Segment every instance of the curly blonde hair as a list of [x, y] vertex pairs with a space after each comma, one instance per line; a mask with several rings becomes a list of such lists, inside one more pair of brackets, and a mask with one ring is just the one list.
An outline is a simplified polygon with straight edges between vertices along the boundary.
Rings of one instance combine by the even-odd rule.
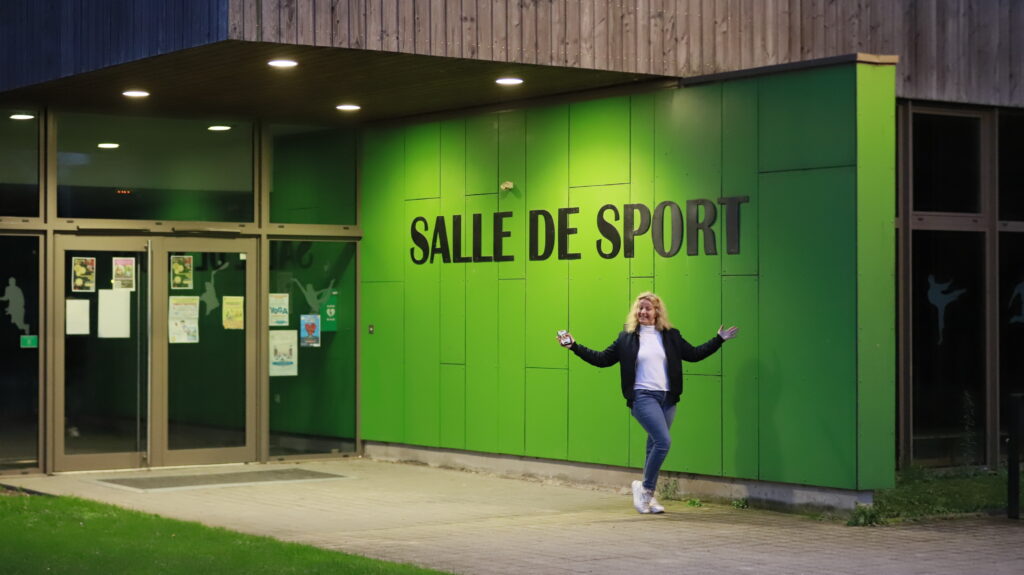
[[667, 310], [662, 300], [657, 295], [652, 292], [643, 292], [637, 296], [626, 319], [626, 331], [633, 334], [637, 329], [639, 323], [637, 315], [641, 301], [647, 300], [654, 308], [656, 313], [655, 324], [656, 329], [660, 331], [671, 329], [672, 326], [668, 318]]

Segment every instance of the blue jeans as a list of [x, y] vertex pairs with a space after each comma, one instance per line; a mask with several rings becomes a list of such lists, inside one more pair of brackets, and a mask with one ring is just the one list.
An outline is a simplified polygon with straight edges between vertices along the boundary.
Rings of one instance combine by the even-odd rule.
[[671, 444], [670, 428], [676, 413], [676, 405], [668, 403], [666, 391], [635, 390], [632, 410], [632, 414], [648, 434], [646, 453], [643, 475], [643, 488], [653, 491], [656, 487], [660, 469], [669, 451]]

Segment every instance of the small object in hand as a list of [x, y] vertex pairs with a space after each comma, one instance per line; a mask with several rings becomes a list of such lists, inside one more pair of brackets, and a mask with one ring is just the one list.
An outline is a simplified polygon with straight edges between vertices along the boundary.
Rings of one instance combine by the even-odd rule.
[[571, 337], [566, 330], [559, 330], [557, 333], [560, 344], [564, 346], [569, 345], [572, 341]]

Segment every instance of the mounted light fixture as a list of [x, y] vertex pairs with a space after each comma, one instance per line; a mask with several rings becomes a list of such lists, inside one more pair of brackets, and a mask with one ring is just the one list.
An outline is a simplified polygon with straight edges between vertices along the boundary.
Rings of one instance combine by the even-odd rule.
[[104, 149], [115, 149], [119, 148], [119, 143], [105, 142], [103, 143], [99, 143], [97, 144], [97, 148]]
[[349, 112], [352, 111], [357, 111], [361, 109], [361, 106], [353, 104], [341, 104], [335, 107], [337, 110]]
[[292, 68], [297, 66], [298, 64], [296, 61], [287, 59], [277, 59], [266, 62], [269, 66], [277, 68]]
[[498, 78], [495, 82], [500, 85], [509, 86], [519, 85], [523, 83], [523, 79], [512, 77], [504, 77], [502, 78]]
[[10, 120], [30, 120], [35, 118], [35, 116], [30, 114], [25, 114], [17, 113], [9, 116]]
[[231, 130], [231, 126], [225, 125], [212, 125], [207, 128], [208, 131], [219, 132], [227, 131]]
[[124, 96], [132, 98], [144, 98], [149, 96], [150, 94], [149, 92], [142, 90], [129, 90], [122, 92]]

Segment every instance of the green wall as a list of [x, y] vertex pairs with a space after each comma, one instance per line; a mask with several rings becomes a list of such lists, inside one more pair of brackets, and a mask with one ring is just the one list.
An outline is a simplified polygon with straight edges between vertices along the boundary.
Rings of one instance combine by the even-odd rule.
[[[685, 382], [666, 470], [843, 488], [874, 489], [892, 485], [894, 468], [894, 68], [848, 64], [763, 77], [364, 131], [361, 152], [362, 250], [362, 439], [634, 467], [643, 464], [645, 434], [629, 415], [619, 392], [617, 368], [596, 369], [556, 346], [554, 332], [565, 327], [588, 347], [603, 349], [616, 337], [634, 295], [652, 289], [666, 300], [671, 320], [694, 345], [711, 338], [720, 324], [740, 325], [740, 337], [703, 362], [684, 365]], [[686, 214], [686, 201], [748, 196], [740, 210], [740, 254], [726, 253], [725, 206], [718, 204], [714, 226], [718, 255], [707, 255], [702, 237], [697, 255], [687, 255], [688, 239], [672, 258], [656, 254], [652, 232], [636, 237], [634, 257], [600, 257], [610, 244], [596, 225], [602, 205], [617, 206], [621, 233], [625, 204], [677, 203]], [[461, 215], [462, 254], [471, 254], [472, 214], [481, 214], [482, 255], [490, 255], [493, 213], [506, 211], [504, 251], [512, 260], [414, 264], [413, 219], [425, 217], [431, 242], [437, 215], [445, 216], [451, 245], [455, 215]], [[556, 211], [575, 207], [567, 250], [580, 258], [530, 260], [527, 227], [531, 210]]]

